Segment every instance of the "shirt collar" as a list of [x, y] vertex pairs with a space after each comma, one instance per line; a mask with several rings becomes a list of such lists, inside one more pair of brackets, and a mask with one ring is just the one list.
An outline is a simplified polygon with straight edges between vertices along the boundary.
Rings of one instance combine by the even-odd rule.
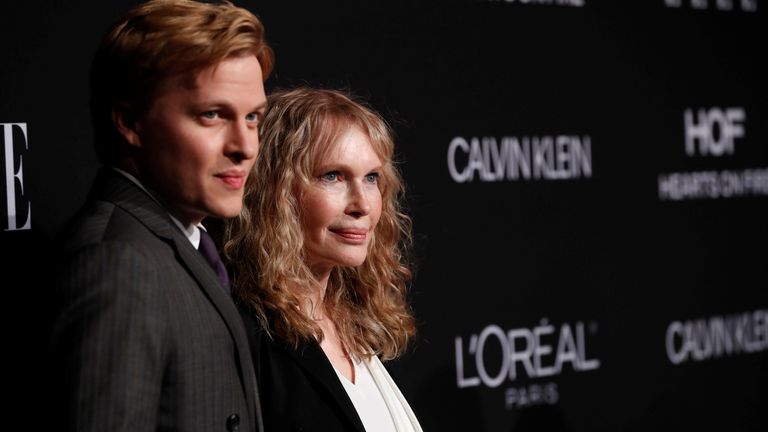
[[[175, 217], [169, 212], [168, 213], [171, 219], [174, 223], [185, 235], [195, 249], [198, 249], [200, 241], [200, 230], [205, 230], [204, 226], [200, 223], [191, 225], [186, 227]], [[164, 208], [166, 208], [162, 204], [137, 178], [125, 171], [115, 167], [111, 167], [116, 171], [124, 176], [144, 191], [155, 201]]]

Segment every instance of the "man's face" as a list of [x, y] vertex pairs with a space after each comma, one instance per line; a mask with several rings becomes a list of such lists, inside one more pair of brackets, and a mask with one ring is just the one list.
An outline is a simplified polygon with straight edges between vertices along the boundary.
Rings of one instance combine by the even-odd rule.
[[133, 145], [139, 147], [135, 161], [138, 178], [156, 193], [183, 224], [194, 224], [209, 216], [223, 218], [236, 216], [241, 209], [244, 185], [258, 151], [258, 124], [263, 116], [266, 100], [260, 64], [255, 56], [230, 57], [215, 66], [203, 70], [191, 81], [180, 76], [169, 80], [160, 87], [149, 107], [135, 122]]

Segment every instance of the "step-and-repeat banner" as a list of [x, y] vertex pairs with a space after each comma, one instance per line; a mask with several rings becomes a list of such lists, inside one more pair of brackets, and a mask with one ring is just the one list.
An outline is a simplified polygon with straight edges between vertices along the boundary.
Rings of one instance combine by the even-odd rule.
[[[766, 42], [768, 35], [765, 6], [757, 0], [463, 0], [457, 1], [292, 2], [240, 1], [263, 19], [278, 62], [267, 89], [302, 84], [344, 88], [372, 102], [396, 130], [399, 163], [407, 181], [409, 210], [415, 220], [417, 274], [410, 293], [420, 332], [408, 354], [390, 367], [427, 431], [525, 431], [768, 430], [768, 175]], [[54, 234], [83, 201], [97, 168], [88, 109], [88, 66], [100, 36], [130, 1], [14, 1], [0, 7], [0, 208], [5, 386], [7, 414], [32, 427], [45, 420], [47, 385], [45, 344], [50, 323], [50, 279]]]

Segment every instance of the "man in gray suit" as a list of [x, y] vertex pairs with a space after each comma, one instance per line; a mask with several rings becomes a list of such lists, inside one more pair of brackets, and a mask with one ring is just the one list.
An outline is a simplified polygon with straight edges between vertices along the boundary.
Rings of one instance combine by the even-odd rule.
[[[62, 246], [65, 252], [57, 282], [61, 305], [51, 341], [63, 379], [65, 420], [59, 429], [83, 431], [262, 431], [256, 382], [244, 327], [230, 295], [226, 273], [218, 263], [219, 275], [197, 247], [213, 245], [201, 224], [205, 217], [224, 218], [236, 216], [241, 209], [244, 184], [252, 168], [258, 148], [258, 125], [266, 104], [263, 81], [272, 69], [273, 53], [265, 42], [262, 24], [252, 13], [226, 2], [202, 3], [189, 0], [153, 0], [128, 11], [112, 28], [97, 51], [91, 75], [91, 102], [98, 158], [103, 163], [88, 200], [68, 228]], [[218, 258], [214, 247], [207, 250], [209, 258]]]

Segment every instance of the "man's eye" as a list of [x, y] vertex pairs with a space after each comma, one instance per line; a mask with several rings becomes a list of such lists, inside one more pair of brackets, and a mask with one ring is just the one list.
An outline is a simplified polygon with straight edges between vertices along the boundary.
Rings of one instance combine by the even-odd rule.
[[246, 116], [246, 120], [249, 122], [257, 122], [260, 120], [260, 116], [259, 113], [253, 112], [255, 113], [250, 113], [247, 115]]
[[217, 118], [218, 117], [218, 113], [214, 111], [207, 111], [203, 113], [202, 112], [202, 117], [206, 119], [212, 120]]

